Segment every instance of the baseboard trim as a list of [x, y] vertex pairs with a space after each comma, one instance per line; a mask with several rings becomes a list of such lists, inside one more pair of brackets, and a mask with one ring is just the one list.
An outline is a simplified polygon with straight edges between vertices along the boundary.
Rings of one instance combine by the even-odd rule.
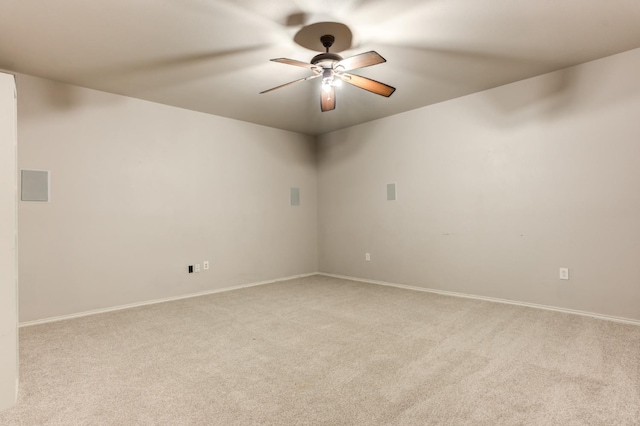
[[498, 303], [521, 306], [576, 315], [585, 316], [615, 322], [640, 326], [640, 320], [606, 315], [584, 311], [570, 309], [551, 306], [511, 300], [463, 293], [440, 290], [374, 280], [360, 278], [328, 273], [318, 272], [318, 275], [361, 282], [410, 290], [438, 294], [448, 296], [479, 300]]
[[409, 290], [431, 293], [448, 296], [479, 300], [491, 302], [521, 306], [589, 317], [616, 322], [640, 326], [640, 320], [618, 317], [583, 311], [498, 298], [455, 292], [434, 289], [368, 279], [320, 272], [309, 273], [250, 283], [178, 296], [164, 298], [100, 309], [30, 321], [19, 323], [19, 328], [61, 321], [133, 308], [203, 296], [257, 286], [318, 275], [366, 283], [399, 288]]
[[217, 289], [177, 296], [146, 301], [87, 311], [77, 313], [18, 323], [20, 328], [73, 319], [88, 316], [117, 311], [144, 306], [175, 301], [235, 290], [263, 285], [283, 281], [302, 278], [317, 275], [317, 271], [312, 273], [302, 274], [263, 281], [250, 283]]

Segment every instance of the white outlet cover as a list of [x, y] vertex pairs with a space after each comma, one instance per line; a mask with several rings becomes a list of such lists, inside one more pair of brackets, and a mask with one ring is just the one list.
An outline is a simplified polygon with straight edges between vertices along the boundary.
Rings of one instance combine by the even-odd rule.
[[204, 270], [208, 270], [209, 268], [209, 263], [208, 261], [204, 261], [203, 264], [203, 268]]
[[200, 266], [199, 264], [195, 264], [195, 271], [196, 273], [200, 272]]
[[569, 268], [560, 268], [559, 271], [559, 278], [562, 280], [569, 280]]
[[365, 259], [366, 261], [370, 261], [371, 260], [370, 253], [366, 253], [365, 255]]

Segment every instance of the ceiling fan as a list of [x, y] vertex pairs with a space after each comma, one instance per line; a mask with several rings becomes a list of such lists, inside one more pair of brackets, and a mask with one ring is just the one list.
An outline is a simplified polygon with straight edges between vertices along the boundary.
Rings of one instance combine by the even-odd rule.
[[319, 39], [327, 51], [313, 57], [310, 63], [284, 58], [271, 59], [271, 61], [312, 69], [313, 75], [303, 78], [260, 92], [260, 94], [266, 93], [303, 81], [322, 78], [321, 102], [321, 108], [323, 112], [335, 109], [335, 87], [339, 86], [343, 81], [376, 94], [387, 97], [391, 96], [396, 89], [393, 87], [371, 79], [346, 72], [352, 70], [386, 62], [384, 58], [375, 51], [370, 51], [343, 59], [340, 55], [328, 52], [336, 38], [332, 35], [324, 35]]

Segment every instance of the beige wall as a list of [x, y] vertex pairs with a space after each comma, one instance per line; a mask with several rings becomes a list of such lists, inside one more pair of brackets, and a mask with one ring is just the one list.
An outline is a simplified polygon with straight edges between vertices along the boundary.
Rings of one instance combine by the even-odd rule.
[[[319, 268], [323, 272], [567, 308], [640, 320], [640, 49], [560, 71], [325, 135], [318, 144]], [[387, 183], [397, 182], [398, 201], [385, 201]], [[558, 267], [570, 267], [570, 281], [558, 280]], [[371, 262], [365, 262], [365, 252], [371, 252]]]
[[[20, 320], [28, 321], [317, 271], [574, 309], [640, 320], [640, 265], [636, 258], [640, 244], [640, 154], [638, 114], [640, 110], [640, 49], [587, 64], [321, 136], [316, 156], [312, 137], [19, 75], [19, 167], [52, 171], [51, 203], [20, 203]], [[288, 207], [289, 186], [301, 187], [302, 207]], [[210, 260], [211, 271], [188, 275], [185, 265]], [[385, 184], [397, 181], [398, 201], [385, 201]], [[558, 280], [558, 267], [570, 267], [571, 280]], [[319, 209], [316, 213], [316, 170]], [[364, 253], [370, 252], [373, 260], [365, 262]]]
[[17, 355], [17, 282], [16, 243], [17, 218], [16, 211], [16, 182], [17, 178], [16, 157], [16, 106], [14, 77], [0, 72], [0, 411], [14, 404], [16, 400], [18, 370]]
[[[315, 140], [307, 136], [63, 84], [18, 74], [19, 168], [51, 171], [51, 203], [20, 202], [20, 318], [23, 322], [216, 289], [317, 271]], [[289, 207], [289, 187], [301, 187], [301, 207]], [[187, 265], [210, 260], [211, 270], [187, 275]]]

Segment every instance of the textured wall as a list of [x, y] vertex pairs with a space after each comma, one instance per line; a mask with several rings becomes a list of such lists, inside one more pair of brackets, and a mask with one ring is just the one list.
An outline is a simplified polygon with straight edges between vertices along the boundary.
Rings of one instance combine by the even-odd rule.
[[[26, 321], [187, 294], [317, 271], [315, 140], [302, 135], [36, 78], [18, 75], [19, 168], [51, 171], [51, 203], [19, 202], [20, 229], [20, 321]], [[187, 275], [187, 265], [210, 260], [211, 270]], [[302, 206], [289, 207], [289, 187], [300, 187]]]
[[[585, 64], [322, 136], [318, 145], [319, 269], [324, 272], [431, 288], [561, 307], [640, 320], [640, 155], [640, 49]], [[398, 201], [386, 202], [386, 183], [397, 182]], [[570, 267], [570, 281], [558, 280], [558, 267]], [[371, 262], [365, 262], [365, 252], [371, 252]]]
[[[19, 167], [52, 170], [52, 203], [20, 203], [21, 321], [31, 320], [214, 289], [319, 270], [325, 272], [640, 319], [640, 266], [635, 258], [640, 246], [640, 147], [638, 143], [640, 101], [640, 49], [568, 69], [321, 136], [314, 154], [314, 140], [301, 135], [19, 75]], [[185, 265], [210, 260], [211, 271], [187, 276]], [[287, 206], [290, 186], [301, 187], [302, 207]], [[398, 201], [386, 202], [386, 183], [398, 184]], [[558, 281], [558, 267], [570, 267], [571, 280]], [[316, 213], [316, 160], [319, 208]], [[364, 252], [371, 253], [371, 262], [364, 261]]]

